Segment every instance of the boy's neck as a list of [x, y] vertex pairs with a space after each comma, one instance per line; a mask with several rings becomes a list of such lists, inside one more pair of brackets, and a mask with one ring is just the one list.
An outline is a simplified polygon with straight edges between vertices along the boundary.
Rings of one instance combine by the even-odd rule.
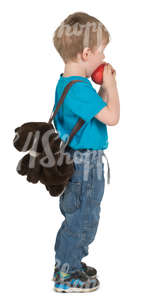
[[79, 63], [71, 62], [70, 63], [66, 63], [65, 66], [64, 70], [63, 77], [76, 76], [88, 77], [86, 75], [86, 72], [84, 68]]

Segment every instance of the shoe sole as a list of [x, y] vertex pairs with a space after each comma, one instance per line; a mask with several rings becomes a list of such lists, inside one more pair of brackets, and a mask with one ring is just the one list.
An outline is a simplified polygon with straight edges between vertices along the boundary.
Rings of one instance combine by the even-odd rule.
[[70, 288], [67, 290], [66, 290], [59, 288], [54, 287], [54, 291], [59, 292], [63, 292], [68, 293], [72, 292], [70, 293], [75, 292], [83, 293], [86, 292], [90, 292], [94, 291], [98, 289], [100, 285], [97, 286], [89, 289], [84, 288], [86, 289], [78, 288]]

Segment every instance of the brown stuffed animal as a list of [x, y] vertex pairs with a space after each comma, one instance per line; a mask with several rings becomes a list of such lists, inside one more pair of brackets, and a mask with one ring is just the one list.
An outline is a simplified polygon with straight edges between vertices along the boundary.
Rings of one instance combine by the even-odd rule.
[[14, 147], [21, 152], [25, 152], [30, 151], [19, 162], [17, 166], [17, 172], [21, 175], [27, 175], [27, 181], [34, 183], [40, 182], [40, 183], [44, 184], [47, 190], [52, 196], [56, 196], [60, 195], [66, 186], [70, 178], [75, 170], [75, 166], [73, 160], [69, 160], [69, 154], [61, 152], [61, 148], [60, 147], [62, 140], [59, 138], [58, 133], [56, 133], [52, 124], [43, 122], [31, 122], [25, 123], [15, 129], [15, 136], [13, 142]]

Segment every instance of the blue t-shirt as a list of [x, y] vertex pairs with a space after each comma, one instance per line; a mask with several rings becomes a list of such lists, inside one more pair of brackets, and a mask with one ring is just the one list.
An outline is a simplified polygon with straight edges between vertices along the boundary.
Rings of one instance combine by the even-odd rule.
[[79, 76], [75, 76], [63, 77], [63, 73], [61, 73], [56, 87], [55, 96], [55, 103], [53, 108], [53, 112], [54, 111], [61, 96], [65, 87], [70, 81], [75, 80], [81, 80], [84, 82], [77, 82], [72, 85], [67, 94], [65, 98], [63, 103], [54, 119], [54, 125], [57, 131], [59, 136], [63, 141], [67, 142], [69, 136], [73, 128], [79, 119], [80, 118], [86, 121], [75, 135], [68, 145], [74, 149], [84, 149], [103, 150], [108, 147], [108, 141], [107, 126], [103, 123], [94, 117], [97, 113], [107, 105], [93, 87], [89, 79], [85, 77]]

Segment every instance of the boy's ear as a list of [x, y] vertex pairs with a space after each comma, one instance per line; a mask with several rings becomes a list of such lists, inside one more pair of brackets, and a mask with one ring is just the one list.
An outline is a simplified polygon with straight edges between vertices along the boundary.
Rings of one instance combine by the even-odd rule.
[[91, 49], [87, 47], [86, 46], [83, 50], [82, 55], [82, 59], [85, 61], [87, 61], [89, 56], [90, 56], [91, 52]]

